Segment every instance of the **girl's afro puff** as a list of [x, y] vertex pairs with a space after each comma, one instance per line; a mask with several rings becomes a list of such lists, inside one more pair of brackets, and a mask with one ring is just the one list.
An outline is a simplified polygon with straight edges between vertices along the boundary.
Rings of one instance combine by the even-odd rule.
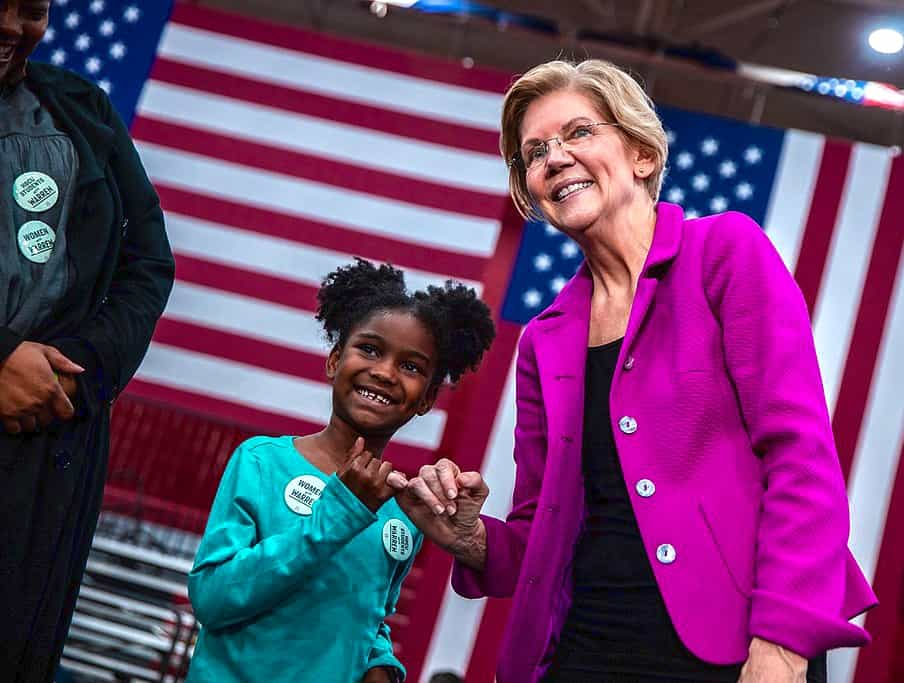
[[440, 384], [447, 380], [456, 383], [466, 371], [476, 369], [495, 336], [495, 328], [489, 308], [478, 297], [472, 288], [450, 280], [442, 287], [432, 286], [409, 295], [405, 286], [403, 272], [388, 264], [376, 265], [358, 257], [355, 263], [340, 267], [326, 276], [317, 296], [319, 306], [316, 317], [323, 325], [328, 341], [334, 345], [343, 346], [354, 328], [378, 311], [407, 311], [419, 319], [433, 334], [437, 347], [438, 358], [434, 383]]

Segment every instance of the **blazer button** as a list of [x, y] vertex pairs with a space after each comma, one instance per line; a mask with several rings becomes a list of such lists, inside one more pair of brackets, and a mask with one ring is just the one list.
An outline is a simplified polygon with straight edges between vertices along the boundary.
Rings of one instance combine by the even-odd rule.
[[635, 362], [634, 357], [629, 355], [625, 360], [623, 364], [623, 368], [625, 371], [629, 371], [633, 369]]
[[662, 544], [657, 547], [656, 556], [658, 561], [663, 564], [672, 564], [676, 559], [676, 552], [674, 547], [670, 544]]
[[71, 453], [65, 449], [61, 449], [56, 452], [54, 456], [54, 465], [57, 470], [62, 470], [66, 469], [70, 466], [72, 458]]
[[619, 421], [619, 427], [622, 432], [626, 434], [633, 434], [637, 429], [637, 422], [634, 417], [628, 416], [623, 416]]
[[641, 479], [636, 484], [636, 491], [641, 497], [648, 498], [654, 495], [656, 488], [653, 482], [648, 479]]

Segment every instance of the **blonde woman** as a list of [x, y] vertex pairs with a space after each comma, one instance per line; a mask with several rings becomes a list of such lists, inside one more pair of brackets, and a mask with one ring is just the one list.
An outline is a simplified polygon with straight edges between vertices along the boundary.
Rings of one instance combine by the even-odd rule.
[[848, 620], [875, 604], [875, 597], [847, 548], [849, 521], [845, 488], [831, 432], [807, 311], [801, 293], [761, 229], [748, 217], [734, 212], [687, 220], [680, 207], [657, 201], [667, 157], [667, 140], [651, 101], [628, 74], [608, 62], [589, 60], [578, 64], [555, 60], [532, 69], [510, 87], [503, 106], [501, 150], [510, 167], [510, 193], [522, 214], [540, 217], [581, 245], [586, 260], [552, 305], [529, 323], [521, 340], [517, 371], [516, 479], [512, 512], [505, 521], [478, 515], [488, 490], [478, 472], [462, 472], [448, 459], [422, 469], [399, 499], [426, 535], [455, 555], [453, 586], [464, 596], [514, 597], [498, 670], [499, 683], [603, 681], [726, 681], [784, 683], [825, 680], [825, 652], [832, 648], [867, 644], [868, 633]]

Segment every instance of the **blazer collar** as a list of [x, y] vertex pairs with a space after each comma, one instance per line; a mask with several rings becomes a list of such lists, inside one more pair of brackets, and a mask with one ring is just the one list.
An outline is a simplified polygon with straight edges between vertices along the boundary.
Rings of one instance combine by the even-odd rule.
[[[684, 216], [681, 206], [660, 201], [657, 205], [657, 217], [651, 247], [647, 255], [640, 278], [658, 278], [676, 256], [680, 246]], [[593, 289], [592, 279], [587, 262], [584, 260], [575, 275], [560, 292], [550, 306], [537, 316], [538, 321], [546, 320], [570, 313], [581, 313], [586, 311]]]

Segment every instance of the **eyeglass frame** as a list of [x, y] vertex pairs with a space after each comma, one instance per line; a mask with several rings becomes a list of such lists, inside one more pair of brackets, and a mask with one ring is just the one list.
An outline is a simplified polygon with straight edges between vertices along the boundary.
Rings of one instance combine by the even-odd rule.
[[[548, 162], [548, 156], [551, 149], [550, 143], [554, 140], [559, 144], [559, 148], [567, 151], [565, 144], [569, 141], [563, 141], [560, 136], [562, 133], [560, 130], [560, 134], [537, 142], [537, 145], [545, 145], [547, 149], [545, 158], [543, 163], [544, 167]], [[526, 173], [532, 167], [525, 164], [521, 151], [519, 149], [507, 163], [508, 168], [516, 167]], [[602, 122], [581, 123], [574, 126], [575, 130], [582, 128], [589, 128], [594, 129], [600, 126], [609, 126], [618, 127], [619, 123], [602, 121]]]

